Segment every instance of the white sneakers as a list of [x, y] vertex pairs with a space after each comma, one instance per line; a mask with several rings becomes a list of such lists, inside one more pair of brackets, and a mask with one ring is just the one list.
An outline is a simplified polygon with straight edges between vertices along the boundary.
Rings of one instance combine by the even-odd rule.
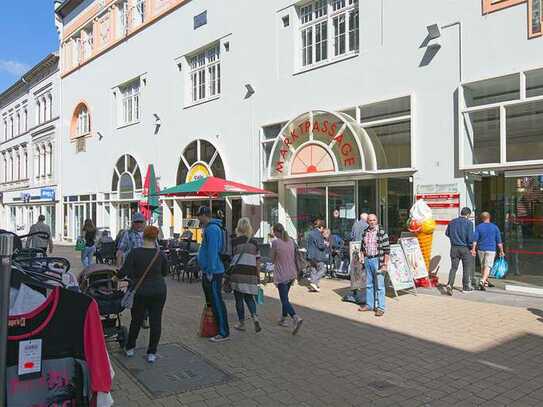
[[221, 343], [229, 340], [231, 338], [229, 337], [224, 337], [220, 335], [216, 335], [216, 336], [210, 338], [209, 341], [215, 343]]
[[310, 287], [313, 292], [320, 292], [320, 288], [315, 284], [314, 283], [310, 283]]
[[126, 352], [125, 353], [126, 357], [130, 358], [134, 356], [135, 354], [135, 350], [133, 349], [128, 349], [124, 351]]
[[155, 363], [157, 358], [156, 354], [152, 354], [151, 353], [147, 354], [147, 362], [150, 363]]

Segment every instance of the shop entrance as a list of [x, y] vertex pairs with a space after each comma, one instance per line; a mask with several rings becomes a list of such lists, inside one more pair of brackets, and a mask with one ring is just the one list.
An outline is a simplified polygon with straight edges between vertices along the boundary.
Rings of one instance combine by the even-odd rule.
[[543, 170], [540, 175], [503, 174], [496, 176], [483, 177], [475, 183], [476, 222], [481, 211], [489, 211], [492, 216], [492, 221], [496, 223], [502, 232], [507, 257], [509, 264], [509, 273], [506, 279], [543, 286]]
[[120, 203], [118, 206], [117, 227], [117, 231], [129, 229], [131, 226], [133, 214], [138, 211], [138, 206], [137, 202], [129, 202], [125, 203]]
[[344, 240], [350, 240], [351, 228], [361, 212], [376, 213], [380, 223], [388, 231], [391, 242], [396, 242], [405, 227], [409, 210], [413, 201], [412, 183], [408, 177], [395, 178], [369, 179], [350, 182], [342, 182], [322, 184], [299, 184], [287, 186], [286, 208], [291, 220], [291, 233], [295, 229], [298, 242], [301, 246], [305, 247], [307, 235], [311, 229], [313, 221], [317, 218], [323, 219], [332, 233], [338, 235]]

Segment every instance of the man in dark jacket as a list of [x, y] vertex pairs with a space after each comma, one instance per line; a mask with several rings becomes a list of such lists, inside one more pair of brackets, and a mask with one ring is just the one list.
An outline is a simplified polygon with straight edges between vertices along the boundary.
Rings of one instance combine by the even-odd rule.
[[470, 208], [464, 207], [461, 211], [459, 217], [451, 221], [447, 227], [445, 234], [449, 238], [451, 245], [450, 254], [451, 262], [451, 266], [448, 283], [446, 287], [447, 294], [452, 296], [454, 283], [460, 261], [462, 261], [463, 276], [462, 281], [464, 292], [468, 292], [473, 291], [472, 284], [472, 277], [474, 262], [474, 257], [471, 252], [471, 248], [473, 241], [474, 228], [473, 224], [469, 219], [471, 212]]
[[326, 267], [325, 263], [327, 260], [326, 247], [323, 235], [324, 223], [321, 219], [316, 219], [314, 222], [314, 228], [309, 234], [307, 240], [307, 257], [311, 267], [311, 275], [310, 286], [312, 292], [320, 292], [320, 279], [326, 274]]
[[361, 311], [374, 311], [376, 316], [380, 317], [384, 315], [385, 307], [385, 291], [384, 274], [387, 270], [389, 260], [390, 248], [389, 239], [387, 234], [383, 228], [378, 224], [377, 216], [371, 213], [368, 217], [368, 228], [364, 231], [361, 241], [361, 250], [364, 256], [364, 264], [366, 272], [366, 305], [358, 309]]
[[229, 327], [226, 307], [222, 295], [222, 283], [225, 270], [220, 255], [224, 245], [224, 235], [222, 229], [222, 222], [218, 219], [212, 218], [210, 207], [201, 206], [197, 213], [200, 223], [204, 229], [202, 243], [198, 252], [197, 260], [202, 272], [202, 284], [206, 298], [206, 302], [212, 306], [213, 313], [217, 321], [219, 332], [217, 336], [210, 338], [210, 341], [218, 343], [229, 339]]

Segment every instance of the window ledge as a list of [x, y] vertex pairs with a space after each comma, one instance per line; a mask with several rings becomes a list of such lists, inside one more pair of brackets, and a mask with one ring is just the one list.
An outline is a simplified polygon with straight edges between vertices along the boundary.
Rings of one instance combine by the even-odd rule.
[[135, 121], [118, 125], [117, 128], [117, 129], [121, 129], [135, 125], [136, 125], [140, 123], [140, 120], [136, 120], [138, 121]]
[[293, 75], [297, 75], [302, 74], [306, 72], [321, 68], [322, 67], [330, 65], [350, 59], [357, 57], [361, 54], [357, 51], [358, 52], [351, 53], [322, 62], [298, 69]]
[[192, 102], [189, 104], [183, 107], [183, 109], [187, 109], [200, 105], [210, 102], [220, 99], [221, 95], [217, 95], [212, 97], [197, 101], [198, 102]]

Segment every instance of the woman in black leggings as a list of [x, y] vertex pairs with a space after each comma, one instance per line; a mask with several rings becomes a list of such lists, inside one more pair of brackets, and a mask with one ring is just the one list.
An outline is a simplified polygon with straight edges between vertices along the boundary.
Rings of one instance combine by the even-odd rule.
[[144, 243], [143, 247], [133, 249], [128, 255], [120, 272], [120, 278], [127, 277], [131, 280], [131, 287], [135, 286], [141, 278], [151, 262], [153, 262], [147, 274], [136, 292], [131, 312], [132, 318], [126, 348], [126, 356], [133, 357], [137, 338], [145, 316], [145, 310], [149, 315], [150, 332], [149, 345], [147, 351], [147, 361], [153, 364], [156, 360], [157, 347], [160, 340], [161, 332], [162, 311], [166, 301], [167, 288], [164, 278], [168, 273], [168, 265], [166, 257], [158, 251], [155, 244], [158, 236], [158, 228], [153, 226], [147, 226], [143, 233]]

